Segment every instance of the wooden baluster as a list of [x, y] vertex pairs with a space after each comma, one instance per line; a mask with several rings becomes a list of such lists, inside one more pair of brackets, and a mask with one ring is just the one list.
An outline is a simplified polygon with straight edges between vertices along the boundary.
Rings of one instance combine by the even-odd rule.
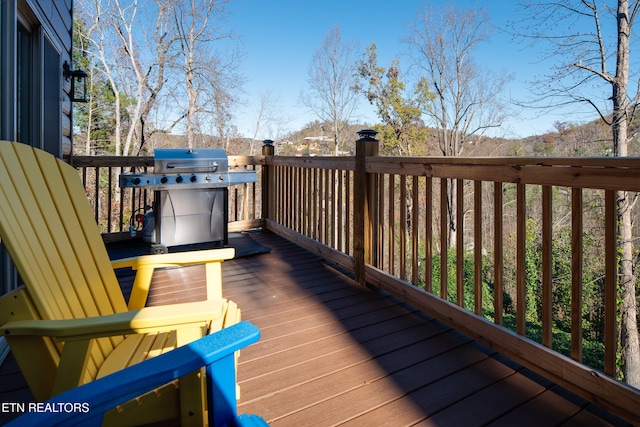
[[582, 211], [583, 205], [583, 196], [582, 189], [573, 187], [572, 192], [572, 269], [571, 314], [571, 354], [573, 359], [582, 362], [582, 312], [583, 290], [583, 215]]
[[618, 252], [617, 237], [617, 218], [616, 191], [612, 190], [605, 190], [605, 280], [604, 303], [605, 307], [604, 322], [604, 344], [605, 348], [604, 363], [604, 372], [609, 375], [615, 377], [616, 371], [617, 335], [617, 327], [618, 323], [616, 319], [617, 315], [617, 256]]
[[526, 335], [526, 188], [524, 184], [516, 184], [517, 192], [517, 234], [516, 263], [517, 267], [516, 276], [516, 314], [517, 318], [516, 323], [516, 332], [521, 335]]
[[448, 221], [448, 208], [447, 204], [448, 182], [446, 178], [440, 178], [440, 256], [440, 297], [447, 300], [448, 274], [448, 230], [449, 226]]
[[400, 279], [406, 280], [407, 275], [406, 268], [406, 252], [407, 220], [407, 203], [406, 192], [407, 188], [406, 175], [400, 175], [400, 219], [399, 223], [400, 227], [399, 236], [399, 257]]
[[474, 312], [478, 315], [482, 315], [482, 260], [483, 262], [482, 253], [483, 248], [482, 233], [482, 181], [474, 181], [474, 295]]
[[457, 303], [460, 307], [464, 307], [464, 226], [464, 180], [460, 179], [456, 179], [456, 232], [456, 283], [457, 295], [456, 297]]
[[500, 182], [495, 182], [494, 185], [494, 270], [494, 322], [499, 325], [503, 325], [503, 244], [502, 240], [503, 234], [503, 184]]
[[542, 190], [542, 293], [542, 344], [552, 349], [552, 329], [553, 323], [552, 290], [552, 271], [553, 267], [552, 252], [552, 187], [543, 185]]
[[432, 260], [433, 256], [432, 242], [433, 238], [432, 222], [433, 220], [433, 187], [432, 189], [433, 181], [431, 176], [426, 177], [425, 192], [425, 269], [425, 276], [426, 292], [433, 292], [432, 280], [433, 268]]
[[411, 224], [412, 253], [411, 257], [412, 263], [412, 282], [416, 287], [418, 284], [418, 250], [419, 246], [418, 244], [419, 236], [418, 227], [419, 223], [418, 219], [419, 213], [418, 206], [419, 208], [418, 186], [418, 176], [414, 175], [412, 185], [412, 201]]

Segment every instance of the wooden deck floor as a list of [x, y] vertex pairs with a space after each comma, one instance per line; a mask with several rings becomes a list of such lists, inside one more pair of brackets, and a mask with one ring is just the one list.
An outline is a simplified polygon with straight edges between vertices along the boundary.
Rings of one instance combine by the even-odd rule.
[[[597, 407], [577, 397], [452, 329], [390, 296], [357, 285], [353, 280], [295, 244], [269, 233], [252, 233], [251, 238], [272, 249], [271, 253], [228, 261], [223, 264], [224, 296], [235, 301], [242, 310], [243, 319], [251, 321], [261, 329], [261, 341], [241, 352], [238, 376], [241, 388], [239, 412], [260, 414], [273, 426], [329, 426], [333, 425], [374, 426], [433, 425], [437, 426], [484, 425], [498, 426], [605, 425], [626, 425]], [[176, 281], [175, 275], [202, 276], [201, 267], [167, 271], [158, 284]], [[150, 296], [150, 304], [166, 301], [167, 294]]]
[[[334, 425], [375, 426], [432, 425], [436, 426], [483, 425], [499, 426], [604, 425], [628, 425], [594, 405], [577, 397], [452, 329], [390, 296], [361, 286], [314, 255], [271, 233], [251, 233], [251, 238], [272, 249], [270, 253], [236, 259], [223, 263], [224, 294], [240, 306], [244, 320], [249, 320], [261, 329], [261, 341], [241, 351], [238, 376], [241, 388], [239, 411], [260, 414], [273, 426], [327, 426]], [[202, 298], [203, 267], [164, 270], [155, 276], [148, 305]], [[175, 284], [186, 281], [191, 283], [187, 290]], [[0, 377], [0, 384], [7, 385], [8, 377]], [[0, 399], [8, 398], [0, 393]]]

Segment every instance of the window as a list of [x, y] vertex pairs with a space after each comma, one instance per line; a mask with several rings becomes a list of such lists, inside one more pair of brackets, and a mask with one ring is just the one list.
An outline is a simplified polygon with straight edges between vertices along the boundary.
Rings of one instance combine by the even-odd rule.
[[17, 24], [16, 37], [16, 140], [43, 149], [58, 157], [61, 157], [61, 56], [59, 51], [46, 35], [43, 28], [33, 16], [23, 11]]
[[33, 54], [34, 50], [32, 33], [21, 23], [18, 23], [17, 27], [16, 48], [17, 52], [16, 59], [16, 116], [17, 129], [16, 136], [16, 140], [24, 143], [37, 146], [34, 140], [33, 122], [35, 106], [34, 99], [34, 94], [37, 92], [34, 86], [34, 62]]
[[43, 121], [42, 132], [42, 148], [57, 157], [61, 157], [61, 99], [61, 58], [60, 54], [50, 42], [48, 38], [44, 36], [43, 49], [43, 78], [42, 103], [43, 107], [42, 112]]

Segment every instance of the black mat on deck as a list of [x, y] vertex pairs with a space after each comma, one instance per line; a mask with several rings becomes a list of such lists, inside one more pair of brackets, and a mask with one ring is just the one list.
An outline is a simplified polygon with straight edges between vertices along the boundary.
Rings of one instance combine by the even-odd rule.
[[[151, 245], [140, 238], [133, 238], [122, 241], [109, 243], [106, 245], [109, 256], [112, 260], [151, 254]], [[224, 247], [233, 247], [236, 251], [235, 258], [245, 257], [247, 256], [271, 252], [270, 248], [264, 246], [257, 242], [250, 236], [250, 232], [239, 232], [235, 233], [229, 233], [228, 240], [228, 244]], [[216, 243], [201, 243], [197, 244], [176, 246], [168, 248], [169, 252], [179, 252], [218, 248], [222, 246]]]

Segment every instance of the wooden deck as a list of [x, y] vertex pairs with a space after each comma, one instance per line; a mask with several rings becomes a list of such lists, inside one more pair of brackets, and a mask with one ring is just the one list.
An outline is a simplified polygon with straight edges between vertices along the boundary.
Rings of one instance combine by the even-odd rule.
[[[261, 329], [261, 340], [241, 352], [238, 376], [241, 388], [239, 411], [262, 415], [272, 426], [335, 425], [371, 426], [436, 425], [440, 426], [477, 425], [510, 426], [590, 425], [628, 425], [594, 405], [577, 397], [452, 329], [390, 296], [358, 285], [349, 277], [298, 246], [271, 233], [251, 233], [249, 237], [272, 249], [270, 253], [234, 259], [223, 264], [224, 294], [240, 306], [244, 320], [249, 320]], [[203, 267], [164, 270], [155, 276], [148, 305], [202, 298]], [[11, 379], [0, 378], [0, 401], [20, 401], [25, 395], [1, 393]], [[187, 290], [177, 283], [191, 282]], [[10, 362], [0, 372], [9, 372]]]
[[[596, 425], [626, 425], [599, 408], [577, 397], [452, 329], [390, 296], [359, 286], [349, 277], [298, 246], [271, 233], [252, 233], [251, 238], [272, 249], [271, 253], [227, 261], [223, 265], [224, 294], [240, 306], [244, 320], [249, 320], [261, 329], [261, 341], [241, 352], [238, 376], [241, 388], [239, 412], [260, 414], [273, 426], [334, 425], [370, 426], [435, 425], [441, 426], [478, 425], [509, 426]], [[202, 277], [203, 269], [198, 266], [189, 269], [167, 270], [154, 282], [166, 289], [181, 276]], [[177, 292], [150, 295], [150, 304], [178, 301], [187, 294]]]

